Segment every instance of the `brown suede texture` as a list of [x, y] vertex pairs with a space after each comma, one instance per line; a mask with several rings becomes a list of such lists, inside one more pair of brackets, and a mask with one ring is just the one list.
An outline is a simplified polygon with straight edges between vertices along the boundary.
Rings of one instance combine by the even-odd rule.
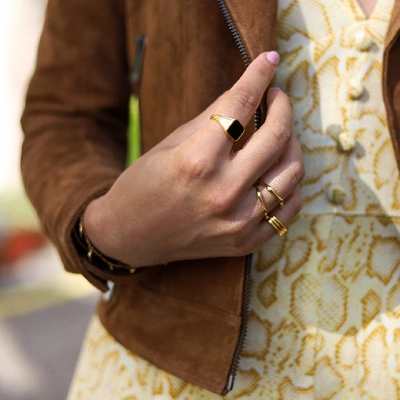
[[[147, 37], [141, 80], [134, 93], [140, 97], [142, 151], [146, 152], [182, 124], [193, 118], [233, 84], [244, 70], [245, 66], [216, 0], [189, 1], [177, 0], [49, 0], [44, 29], [39, 49], [37, 66], [28, 90], [26, 106], [22, 119], [25, 136], [22, 153], [22, 172], [27, 192], [36, 209], [45, 230], [58, 249], [66, 270], [81, 273], [102, 291], [106, 290], [106, 279], [116, 282], [115, 293], [109, 302], [100, 301], [99, 314], [106, 329], [125, 347], [166, 371], [217, 393], [222, 393], [226, 386], [241, 328], [245, 258], [186, 261], [143, 269], [130, 276], [120, 276], [100, 270], [86, 261], [74, 246], [71, 232], [80, 215], [90, 201], [108, 190], [125, 167], [128, 103], [131, 92], [129, 73], [134, 63], [136, 39], [141, 34]], [[277, 0], [226, 0], [227, 5], [251, 58], [275, 46]], [[387, 39], [384, 63], [384, 94], [393, 146], [400, 167], [400, 45], [399, 40], [400, 0], [396, 3]]]
[[388, 124], [392, 140], [393, 148], [395, 152], [398, 167], [400, 172], [400, 43], [399, 39], [400, 25], [400, 0], [395, 0], [395, 5], [392, 13], [391, 20], [385, 43], [386, 48], [385, 49], [383, 67], [383, 89], [384, 99], [386, 107], [388, 120]]

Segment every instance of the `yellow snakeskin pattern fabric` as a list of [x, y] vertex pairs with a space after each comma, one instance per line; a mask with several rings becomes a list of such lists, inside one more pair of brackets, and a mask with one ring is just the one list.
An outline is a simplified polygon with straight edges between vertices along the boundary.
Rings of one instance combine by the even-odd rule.
[[[394, 0], [379, 0], [370, 18], [366, 20], [356, 0], [281, 0], [279, 4], [278, 46], [282, 59], [274, 82], [293, 99], [295, 110], [295, 131], [302, 145], [306, 167], [306, 177], [302, 186], [304, 208], [283, 239], [277, 236], [255, 254], [248, 335], [233, 390], [225, 399], [351, 400], [356, 399], [395, 400], [400, 398], [400, 182], [389, 137], [381, 89], [383, 44]], [[108, 400], [188, 400], [216, 400], [222, 397], [187, 383], [160, 370], [127, 351], [112, 339], [95, 316], [88, 331], [69, 396], [69, 400], [103, 399]]]

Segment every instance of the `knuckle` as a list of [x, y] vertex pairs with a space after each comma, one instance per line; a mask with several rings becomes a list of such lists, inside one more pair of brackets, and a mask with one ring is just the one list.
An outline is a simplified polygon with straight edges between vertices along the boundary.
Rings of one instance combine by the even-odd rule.
[[199, 152], [195, 152], [193, 153], [184, 155], [181, 161], [181, 171], [190, 179], [203, 179], [209, 177], [213, 172], [213, 168], [212, 163], [210, 163], [207, 157]]
[[257, 108], [259, 104], [259, 100], [256, 94], [255, 94], [250, 90], [244, 87], [240, 87], [235, 90], [234, 95], [234, 99], [239, 105], [240, 106], [251, 112], [254, 112]]
[[293, 168], [293, 172], [292, 170], [294, 182], [298, 185], [302, 182], [305, 176], [305, 168], [303, 162], [299, 162], [301, 161], [294, 163]]
[[278, 143], [283, 144], [281, 145], [287, 146], [292, 137], [292, 125], [286, 123], [280, 122], [271, 122], [268, 127], [270, 132], [274, 136]]
[[210, 207], [213, 214], [219, 215], [227, 212], [235, 203], [235, 198], [231, 191], [227, 191], [219, 190], [217, 191], [212, 191], [208, 203]]

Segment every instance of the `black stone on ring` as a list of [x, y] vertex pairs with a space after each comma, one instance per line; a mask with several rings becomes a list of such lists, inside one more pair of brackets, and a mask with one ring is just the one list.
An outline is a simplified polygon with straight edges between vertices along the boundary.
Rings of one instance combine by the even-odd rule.
[[239, 121], [233, 118], [229, 117], [219, 114], [212, 114], [209, 119], [215, 120], [219, 124], [230, 139], [235, 142], [239, 140], [245, 131], [245, 129]]

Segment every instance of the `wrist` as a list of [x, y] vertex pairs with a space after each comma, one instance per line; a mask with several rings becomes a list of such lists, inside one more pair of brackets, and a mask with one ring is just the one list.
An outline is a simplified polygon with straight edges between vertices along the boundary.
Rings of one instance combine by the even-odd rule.
[[[103, 264], [106, 264], [110, 270], [119, 269], [128, 269], [133, 274], [134, 268], [121, 260], [116, 238], [115, 225], [115, 220], [108, 215], [110, 208], [104, 204], [104, 196], [92, 201], [88, 206], [80, 218], [79, 225], [79, 234], [81, 239], [85, 242], [87, 249], [87, 256], [90, 262], [94, 264], [98, 261]], [[96, 257], [96, 261], [92, 260]]]

